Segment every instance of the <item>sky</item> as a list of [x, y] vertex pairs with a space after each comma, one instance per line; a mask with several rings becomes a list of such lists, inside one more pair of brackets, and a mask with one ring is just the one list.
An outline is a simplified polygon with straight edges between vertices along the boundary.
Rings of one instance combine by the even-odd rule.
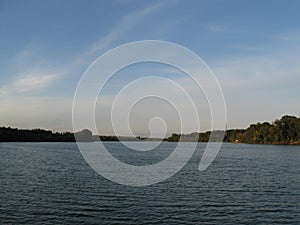
[[[266, 121], [270, 122], [286, 114], [300, 116], [299, 100], [300, 96], [300, 37], [299, 14], [300, 2], [296, 0], [282, 1], [275, 0], [253, 1], [225, 0], [152, 1], [122, 0], [109, 1], [47, 0], [43, 1], [35, 0], [20, 1], [12, 0], [0, 0], [0, 126], [7, 126], [23, 128], [40, 128], [58, 131], [72, 130], [72, 105], [76, 88], [83, 74], [92, 62], [107, 51], [120, 45], [135, 41], [148, 40], [161, 40], [176, 43], [189, 49], [202, 58], [214, 73], [223, 91], [227, 110], [227, 123], [229, 128], [245, 128], [253, 123]], [[109, 112], [112, 101], [126, 84], [144, 76], [162, 76], [177, 82], [190, 94], [200, 112], [200, 130], [193, 125], [196, 121], [190, 120], [184, 132], [189, 132], [210, 130], [210, 113], [204, 95], [194, 89], [185, 74], [172, 67], [155, 63], [147, 63], [143, 65], [133, 65], [117, 73], [106, 86], [96, 108], [97, 134], [113, 134]], [[134, 135], [145, 135], [162, 136], [161, 130], [167, 133], [178, 132], [180, 127], [176, 112], [171, 106], [158, 99], [148, 99], [140, 102], [139, 106], [133, 108], [130, 122]], [[135, 92], [124, 93], [123, 100], [146, 89], [153, 92], [158, 91], [172, 96], [177, 105], [183, 105], [185, 101], [180, 92], [164, 86], [164, 81], [149, 81], [134, 88]], [[117, 119], [121, 118], [123, 110], [120, 106], [116, 114]], [[165, 117], [166, 130], [158, 117]], [[124, 129], [121, 134], [128, 135]], [[152, 124], [155, 128], [148, 128]]]

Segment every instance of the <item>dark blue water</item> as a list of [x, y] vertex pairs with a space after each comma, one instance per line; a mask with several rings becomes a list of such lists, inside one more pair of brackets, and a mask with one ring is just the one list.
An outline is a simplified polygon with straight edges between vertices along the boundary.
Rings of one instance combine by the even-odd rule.
[[[300, 224], [300, 146], [269, 146], [224, 144], [218, 156], [211, 166], [204, 172], [198, 172], [199, 163], [205, 144], [200, 144], [194, 156], [180, 172], [166, 181], [147, 187], [133, 187], [118, 185], [101, 177], [88, 166], [82, 157], [75, 143], [0, 143], [0, 224], [129, 224]], [[128, 151], [119, 143], [107, 143], [113, 154], [122, 160], [131, 163], [144, 164], [161, 160], [168, 155], [176, 143], [165, 143], [156, 151], [136, 154], [136, 160], [133, 152]]]

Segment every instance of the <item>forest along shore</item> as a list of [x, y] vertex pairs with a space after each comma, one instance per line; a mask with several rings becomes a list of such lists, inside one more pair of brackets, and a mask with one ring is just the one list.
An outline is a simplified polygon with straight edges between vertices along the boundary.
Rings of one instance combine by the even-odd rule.
[[[293, 116], [289, 116], [287, 115], [278, 120], [278, 119], [271, 123], [267, 122], [254, 124], [250, 125], [247, 129], [232, 129], [225, 131], [214, 131], [215, 133], [219, 132], [224, 134], [224, 142], [236, 143], [257, 144], [277, 144], [296, 145], [300, 145], [300, 118]], [[195, 140], [195, 136], [198, 136], [198, 142], [208, 142], [210, 137], [211, 132], [209, 131], [204, 133], [178, 134], [171, 134], [173, 135], [166, 140], [171, 142]]]
[[[6, 127], [0, 127], [0, 142], [75, 142], [75, 135], [77, 140], [87, 142], [99, 141], [99, 137], [103, 141], [166, 141], [171, 142], [186, 141], [186, 142], [198, 140], [198, 142], [208, 142], [210, 137], [211, 131], [209, 131], [202, 133], [178, 134], [174, 133], [169, 137], [165, 139], [154, 138], [130, 137], [123, 137], [99, 135], [93, 135], [91, 131], [86, 129], [76, 133], [66, 132], [53, 132], [48, 130], [38, 129], [29, 130]], [[224, 142], [254, 144], [271, 144], [300, 145], [300, 118], [287, 115], [270, 123], [267, 122], [254, 124], [250, 125], [247, 129], [232, 129], [224, 131], [214, 131], [214, 133], [220, 133], [220, 135], [224, 135]]]

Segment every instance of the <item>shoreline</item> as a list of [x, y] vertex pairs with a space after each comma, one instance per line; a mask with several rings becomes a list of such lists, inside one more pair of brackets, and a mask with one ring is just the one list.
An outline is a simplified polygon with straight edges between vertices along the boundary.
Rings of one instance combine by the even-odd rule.
[[[32, 140], [30, 141], [0, 141], [0, 143], [78, 143], [76, 142], [83, 143], [95, 143], [100, 141], [47, 141], [49, 140], [41, 141], [36, 141]], [[300, 143], [256, 143], [231, 142], [227, 142], [225, 141], [220, 143], [225, 144], [244, 145], [266, 145], [285, 146], [299, 146], [300, 144]], [[150, 141], [152, 140], [141, 140], [137, 141], [131, 140], [117, 140], [119, 141], [113, 140], [103, 140], [100, 142], [112, 142], [110, 143], [119, 142], [156, 142], [175, 143], [179, 143], [176, 141], [169, 141], [161, 140], [163, 141], [156, 140]], [[187, 141], [183, 141], [181, 142], [188, 143], [218, 143], [216, 142], [201, 142]]]
[[236, 144], [240, 143], [247, 144], [272, 145], [300, 145], [300, 119], [294, 116], [284, 115], [282, 118], [271, 123], [267, 122], [262, 123], [252, 124], [246, 129], [230, 129], [201, 132], [195, 132], [187, 134], [174, 133], [170, 136], [166, 138], [151, 138], [138, 136], [134, 137], [124, 136], [100, 135], [94, 135], [90, 130], [86, 129], [76, 132], [54, 132], [50, 130], [44, 130], [39, 128], [30, 130], [7, 127], [0, 127], [0, 142], [74, 142], [78, 141], [83, 142], [92, 142], [100, 140], [104, 142], [111, 141], [147, 141], [186, 142], [202, 142], [207, 143], [211, 140], [219, 141], [223, 140], [224, 143], [231, 143]]

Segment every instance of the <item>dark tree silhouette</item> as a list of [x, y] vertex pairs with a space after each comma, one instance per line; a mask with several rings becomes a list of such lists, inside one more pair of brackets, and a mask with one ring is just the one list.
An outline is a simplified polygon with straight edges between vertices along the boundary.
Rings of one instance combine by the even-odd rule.
[[[276, 120], [271, 124], [267, 122], [254, 124], [250, 125], [247, 129], [236, 129], [228, 130], [224, 138], [224, 142], [242, 143], [257, 144], [300, 144], [300, 118], [293, 116], [285, 115], [280, 120]], [[186, 135], [174, 134], [166, 140], [172, 142], [182, 140], [188, 140], [189, 135], [195, 135], [195, 133]], [[199, 133], [198, 136], [199, 136], [198, 141], [201, 142], [208, 142], [211, 132], [207, 132], [203, 133]], [[183, 136], [186, 137], [183, 139], [179, 139]]]

